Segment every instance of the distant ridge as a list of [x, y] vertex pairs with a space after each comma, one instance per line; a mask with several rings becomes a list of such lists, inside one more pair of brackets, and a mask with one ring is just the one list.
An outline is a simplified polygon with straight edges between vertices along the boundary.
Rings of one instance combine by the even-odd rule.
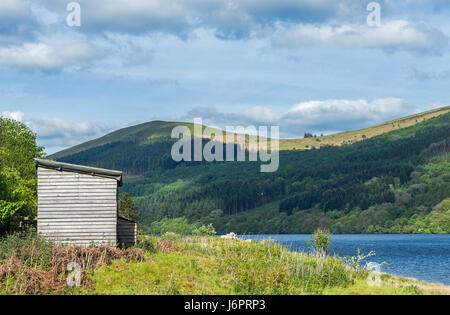
[[[313, 148], [317, 148], [328, 145], [338, 145], [349, 144], [386, 133], [395, 130], [411, 126], [434, 117], [450, 112], [450, 106], [446, 106], [440, 108], [400, 118], [375, 126], [359, 130], [349, 131], [321, 137], [317, 137], [296, 139], [290, 139], [280, 140], [280, 150], [307, 150]], [[97, 147], [108, 144], [122, 142], [131, 142], [142, 145], [158, 142], [162, 142], [170, 138], [172, 129], [177, 126], [187, 126], [193, 134], [194, 123], [182, 122], [169, 122], [157, 120], [128, 127], [117, 130], [99, 138], [86, 142], [50, 155], [51, 159], [59, 159]]]
[[303, 138], [299, 139], [283, 140], [280, 141], [280, 150], [302, 150], [321, 147], [328, 145], [338, 145], [348, 144], [370, 138], [392, 131], [412, 126], [416, 124], [441, 115], [450, 112], [450, 106], [446, 106], [435, 109], [411, 115], [386, 122], [382, 124], [360, 130], [348, 131], [321, 137]]

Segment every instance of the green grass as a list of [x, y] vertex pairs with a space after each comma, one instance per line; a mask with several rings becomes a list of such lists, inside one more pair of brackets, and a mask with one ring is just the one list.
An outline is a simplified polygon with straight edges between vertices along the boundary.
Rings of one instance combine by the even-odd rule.
[[73, 294], [142, 294], [163, 295], [186, 294], [215, 295], [220, 294], [231, 295], [238, 294], [251, 295], [255, 294], [272, 295], [299, 294], [394, 294], [448, 294], [448, 287], [429, 284], [386, 274], [382, 276], [381, 286], [372, 287], [366, 282], [367, 272], [345, 265], [338, 257], [322, 256], [310, 253], [296, 253], [271, 242], [246, 242], [242, 240], [228, 240], [212, 237], [194, 238], [190, 237], [167, 240], [153, 238], [146, 240], [153, 244], [154, 251], [148, 253], [148, 260], [144, 262], [127, 262], [123, 260], [114, 261], [111, 265], [103, 266], [95, 270], [91, 276], [93, 288], [80, 288], [69, 292]]
[[364, 272], [349, 267], [336, 257], [324, 257], [317, 254], [296, 253], [272, 242], [246, 242], [242, 240], [227, 240], [214, 237], [187, 237], [170, 240], [152, 238], [156, 252], [149, 254], [147, 263], [128, 263], [124, 261], [117, 261], [110, 265], [99, 268], [93, 272], [91, 279], [95, 289], [83, 288], [73, 292], [82, 294], [240, 294], [319, 294], [328, 286], [347, 286], [353, 284], [354, 279], [363, 276]]
[[324, 295], [450, 295], [450, 287], [439, 284], [433, 284], [416, 280], [415, 279], [400, 277], [389, 274], [381, 274], [381, 285], [377, 286], [370, 286], [365, 279], [359, 279], [354, 282], [354, 284], [345, 288], [331, 287], [326, 288], [323, 292]]
[[[161, 238], [151, 237], [141, 238], [138, 247], [125, 250], [107, 247], [88, 248], [76, 246], [60, 246], [46, 241], [33, 234], [21, 235], [17, 234], [0, 239], [0, 295], [15, 294], [127, 295], [138, 294], [165, 295], [237, 295], [252, 295], [353, 294], [450, 294], [450, 287], [436, 284], [431, 284], [385, 274], [381, 276], [381, 286], [370, 287], [367, 281], [368, 272], [347, 260], [317, 252], [294, 252], [278, 244], [269, 241], [249, 242], [238, 239], [225, 239], [214, 237], [181, 237], [173, 234]], [[82, 286], [77, 288], [66, 287], [67, 265], [69, 261], [76, 261], [83, 267]]]
[[142, 263], [128, 263], [122, 260], [114, 262], [112, 265], [100, 268], [94, 272], [92, 278], [95, 290], [83, 289], [75, 293], [104, 294], [197, 294], [232, 294], [229, 288], [225, 287], [226, 280], [223, 274], [219, 274], [215, 271], [220, 265], [212, 258], [199, 255], [194, 257], [178, 253], [157, 253], [150, 256], [151, 261]]
[[384, 283], [384, 285], [378, 286], [369, 286], [365, 280], [358, 280], [355, 284], [346, 288], [328, 288], [322, 293], [325, 295], [421, 295], [434, 294], [438, 295], [444, 293], [437, 291], [425, 291], [417, 287], [414, 282], [408, 283], [403, 284], [405, 285], [399, 286], [389, 285], [388, 283]]

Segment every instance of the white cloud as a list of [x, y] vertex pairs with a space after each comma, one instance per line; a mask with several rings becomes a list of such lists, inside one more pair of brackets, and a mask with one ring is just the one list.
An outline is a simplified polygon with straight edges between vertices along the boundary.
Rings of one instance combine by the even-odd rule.
[[0, 65], [18, 68], [27, 70], [34, 69], [49, 71], [59, 70], [70, 67], [79, 67], [83, 65], [91, 58], [94, 53], [90, 45], [83, 43], [75, 43], [66, 45], [52, 46], [42, 43], [28, 43], [18, 46], [9, 46], [0, 48]]
[[[186, 37], [191, 34], [193, 30], [200, 28], [215, 30], [217, 36], [221, 38], [236, 39], [245, 38], [268, 27], [272, 27], [278, 23], [321, 23], [329, 21], [353, 21], [361, 15], [366, 14], [366, 0], [276, 0], [213, 0], [113, 0], [103, 1], [79, 0], [82, 12], [82, 25], [81, 32], [96, 33], [116, 32], [121, 33], [139, 33], [156, 32], [169, 33], [182, 37]], [[41, 2], [46, 9], [58, 12], [67, 5], [67, 0], [46, 0]], [[390, 0], [378, 0], [383, 7], [384, 13], [390, 12], [392, 6]]]
[[[363, 23], [367, 14], [366, 7], [367, 1], [343, 0], [239, 0], [114, 0], [104, 1], [78, 0], [81, 6], [82, 27], [78, 28], [70, 28], [64, 23], [68, 13], [65, 9], [68, 1], [64, 0], [1, 0], [0, 5], [0, 64], [26, 69], [59, 70], [68, 67], [79, 67], [84, 65], [95, 51], [104, 54], [106, 46], [112, 47], [107, 53], [120, 59], [125, 67], [149, 64], [154, 52], [149, 48], [156, 39], [148, 37], [149, 33], [170, 34], [183, 38], [196, 37], [197, 31], [205, 29], [223, 39], [240, 39], [252, 37], [271, 38], [274, 46], [283, 47], [314, 46], [382, 49], [388, 51], [405, 50], [423, 53], [440, 54], [445, 51], [448, 39], [440, 30], [423, 23], [416, 23], [399, 20], [387, 22], [393, 7], [391, 0], [379, 0], [383, 10], [383, 25], [379, 28], [371, 28], [357, 23]], [[68, 37], [84, 34], [86, 43], [61, 44], [53, 45], [41, 39], [51, 37], [56, 33], [64, 34]], [[143, 40], [140, 44], [120, 36], [124, 34], [136, 36]], [[104, 45], [105, 39], [110, 41], [109, 45]], [[356, 23], [339, 26], [343, 23]], [[444, 1], [435, 0], [438, 4]]]
[[213, 108], [195, 108], [180, 119], [190, 121], [197, 117], [202, 118], [205, 124], [218, 126], [224, 128], [229, 125], [233, 126], [240, 125], [244, 126], [253, 125], [276, 125], [280, 126], [281, 137], [301, 137], [304, 132], [325, 133], [330, 133], [365, 128], [414, 113], [418, 111], [416, 106], [402, 99], [394, 98], [383, 98], [369, 101], [363, 99], [351, 100], [342, 99], [304, 102], [298, 103], [283, 111], [276, 111], [270, 108], [261, 106], [249, 108], [241, 113], [222, 113]]
[[384, 23], [379, 27], [370, 27], [362, 25], [358, 26], [352, 25], [335, 26], [307, 24], [297, 25], [285, 30], [280, 30], [277, 35], [272, 41], [274, 46], [281, 47], [315, 46], [348, 48], [350, 49], [357, 48], [382, 49], [387, 51], [408, 50], [421, 53], [441, 54], [448, 45], [448, 38], [439, 30], [424, 23], [415, 24], [404, 20], [397, 20]]
[[256, 106], [244, 110], [243, 112], [243, 116], [249, 118], [250, 118], [255, 121], [259, 121], [268, 123], [272, 123], [277, 121], [281, 118], [281, 114], [275, 113], [272, 109], [265, 107], [260, 106]]
[[[182, 0], [113, 0], [105, 1], [77, 0], [81, 8], [81, 20], [82, 26], [79, 31], [95, 33], [104, 33], [108, 32], [127, 33], [144, 33], [148, 31], [164, 31], [172, 33], [183, 33], [188, 26], [186, 14], [188, 14]], [[62, 11], [63, 16], [69, 14], [65, 10], [66, 6], [69, 2], [65, 0], [48, 0], [42, 1], [42, 6], [54, 12]]]
[[[376, 99], [371, 102], [363, 99], [357, 100], [332, 100], [303, 102], [292, 106], [287, 112], [283, 114], [282, 119], [287, 125], [295, 125], [297, 124], [315, 129], [320, 128], [324, 128], [334, 130], [340, 130], [352, 129], [356, 127], [368, 127], [371, 125], [387, 121], [395, 117], [399, 117], [409, 114], [416, 109], [416, 106], [402, 99], [394, 98], [384, 98], [382, 99]], [[349, 125], [349, 128], [342, 128]]]
[[91, 122], [70, 122], [60, 118], [52, 117], [54, 118], [34, 119], [27, 119], [23, 111], [2, 111], [0, 116], [25, 123], [31, 130], [37, 134], [37, 140], [39, 144], [45, 147], [48, 153], [52, 153], [58, 150], [79, 144], [83, 142], [97, 138], [104, 135], [112, 130], [112, 127], [104, 124]]
[[103, 135], [112, 129], [106, 125], [89, 122], [69, 122], [60, 118], [46, 118], [44, 119], [32, 119], [25, 122], [37, 135], [40, 144], [46, 147], [69, 147], [80, 143]]
[[12, 119], [21, 122], [24, 115], [24, 113], [20, 111], [11, 112], [9, 111], [5, 111], [1, 113], [1, 116], [5, 118]]

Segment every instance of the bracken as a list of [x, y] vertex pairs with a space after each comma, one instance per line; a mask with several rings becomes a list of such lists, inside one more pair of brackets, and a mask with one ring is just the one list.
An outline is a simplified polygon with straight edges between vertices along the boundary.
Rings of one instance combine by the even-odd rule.
[[[68, 288], [66, 283], [67, 269], [68, 264], [72, 262], [78, 263], [82, 267], [81, 285], [93, 288], [89, 276], [89, 272], [98, 267], [111, 264], [112, 260], [123, 259], [127, 261], [145, 261], [146, 257], [144, 251], [138, 248], [129, 248], [125, 250], [106, 246], [94, 247], [72, 246], [57, 245], [41, 240], [37, 237], [28, 237], [25, 241], [17, 242], [18, 236], [13, 236], [8, 240], [3, 239], [0, 248], [0, 293], [13, 294], [64, 294]], [[16, 242], [12, 246], [7, 243]]]

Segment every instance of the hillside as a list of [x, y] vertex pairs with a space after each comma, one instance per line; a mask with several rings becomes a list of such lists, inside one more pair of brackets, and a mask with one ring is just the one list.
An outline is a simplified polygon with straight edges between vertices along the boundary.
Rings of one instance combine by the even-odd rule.
[[[450, 233], [450, 165], [449, 161], [450, 107], [440, 109], [403, 118], [371, 128], [320, 138], [321, 142], [311, 139], [282, 141], [279, 170], [274, 173], [259, 173], [259, 163], [241, 162], [208, 163], [204, 162], [174, 163], [170, 156], [170, 149], [174, 140], [168, 137], [175, 123], [153, 122], [120, 130], [98, 139], [59, 153], [51, 157], [66, 162], [108, 168], [124, 170], [127, 174], [122, 192], [127, 192], [137, 201], [145, 231], [151, 232], [154, 222], [166, 218], [186, 217], [190, 222], [213, 223], [219, 233], [234, 231], [240, 233], [309, 233], [318, 227], [326, 227], [337, 233]], [[298, 141], [313, 141], [322, 145], [326, 143], [334, 145], [311, 150], [298, 150]], [[353, 143], [358, 134], [362, 134], [360, 141]], [[293, 144], [290, 150], [286, 149], [289, 142]], [[331, 144], [332, 139], [340, 139]]]
[[359, 130], [349, 131], [320, 137], [316, 137], [284, 140], [280, 141], [280, 150], [290, 150], [295, 149], [300, 150], [304, 149], [317, 148], [328, 145], [340, 145], [353, 143], [380, 135], [392, 131], [412, 126], [420, 122], [422, 122], [450, 111], [450, 106], [447, 106], [397, 119], [375, 126]]
[[54, 159], [59, 159], [98, 147], [113, 143], [122, 142], [133, 142], [141, 144], [145, 142], [156, 141], [159, 139], [169, 138], [172, 130], [176, 126], [181, 125], [186, 126], [192, 130], [193, 130], [193, 125], [188, 123], [170, 123], [162, 121], [153, 121], [151, 122], [145, 123], [117, 130], [102, 137], [86, 142], [65, 150], [55, 153], [50, 157]]
[[[294, 149], [301, 150], [328, 145], [339, 145], [351, 143], [376, 136], [391, 131], [411, 126], [450, 111], [450, 106], [447, 106], [394, 120], [372, 127], [360, 130], [350, 131], [319, 137], [280, 140], [280, 150], [290, 150]], [[73, 155], [91, 149], [115, 143], [132, 142], [141, 145], [166, 141], [170, 139], [172, 129], [177, 126], [187, 126], [192, 134], [194, 126], [192, 123], [176, 122], [153, 121], [117, 130], [104, 136], [75, 146], [51, 155], [51, 159], [59, 159]]]

